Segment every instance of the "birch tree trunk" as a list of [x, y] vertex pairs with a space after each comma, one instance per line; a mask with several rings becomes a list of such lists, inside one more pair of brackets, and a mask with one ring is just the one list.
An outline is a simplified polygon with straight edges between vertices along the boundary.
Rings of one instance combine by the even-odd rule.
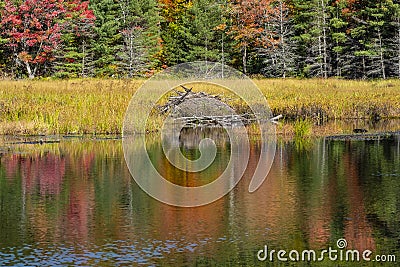
[[243, 49], [242, 61], [243, 71], [244, 74], [247, 74], [247, 44], [244, 44]]

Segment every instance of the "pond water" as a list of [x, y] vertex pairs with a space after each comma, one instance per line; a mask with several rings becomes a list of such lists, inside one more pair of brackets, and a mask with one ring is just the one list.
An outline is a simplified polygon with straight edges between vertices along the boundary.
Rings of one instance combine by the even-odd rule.
[[[257, 192], [249, 194], [248, 187], [252, 174], [250, 170], [258, 163], [259, 145], [256, 136], [251, 143], [249, 169], [236, 187], [228, 195], [209, 205], [197, 208], [179, 208], [160, 203], [143, 192], [131, 177], [125, 162], [121, 140], [62, 139], [60, 143], [46, 144], [13, 145], [13, 152], [0, 154], [0, 266], [133, 266], [265, 266], [278, 264], [258, 261], [257, 254], [266, 245], [271, 249], [300, 250], [311, 249], [320, 250], [337, 246], [337, 240], [345, 238], [349, 249], [372, 250], [373, 254], [396, 255], [399, 262], [400, 236], [400, 138], [396, 137], [383, 141], [327, 141], [322, 138], [305, 141], [278, 141], [274, 162], [267, 179]], [[148, 152], [158, 169], [173, 180], [175, 172], [161, 155], [161, 144], [155, 141], [148, 144]], [[224, 169], [229, 159], [229, 143], [217, 141], [218, 159], [211, 172], [217, 175]], [[203, 174], [189, 176], [174, 182], [191, 186], [210, 180], [210, 171]], [[184, 148], [186, 154], [195, 158], [198, 151], [195, 146], [189, 145]], [[366, 263], [361, 262], [350, 266], [360, 266]], [[338, 266], [327, 261], [325, 265]], [[386, 266], [396, 266], [394, 262]]]

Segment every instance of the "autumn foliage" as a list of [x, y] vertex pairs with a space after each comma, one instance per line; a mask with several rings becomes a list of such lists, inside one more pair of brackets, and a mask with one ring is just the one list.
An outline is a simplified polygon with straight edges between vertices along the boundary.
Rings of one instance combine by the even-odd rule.
[[[54, 60], [54, 52], [61, 46], [61, 35], [66, 26], [68, 21], [82, 21], [95, 19], [93, 12], [88, 10], [88, 2], [69, 1], [59, 0], [27, 0], [18, 5], [10, 0], [6, 0], [4, 9], [1, 15], [1, 34], [7, 38], [7, 46], [11, 49], [15, 62], [20, 65], [24, 65], [30, 78], [35, 77], [40, 67]], [[76, 31], [79, 35], [79, 27], [75, 26]]]
[[18, 78], [44, 76], [62, 78], [93, 77], [129, 77], [150, 75], [164, 68], [185, 62], [200, 60], [218, 62], [229, 65], [251, 75], [262, 75], [266, 77], [337, 77], [353, 79], [400, 78], [400, 1], [384, 0], [182, 0], [54, 0], [0, 0], [0, 76]]

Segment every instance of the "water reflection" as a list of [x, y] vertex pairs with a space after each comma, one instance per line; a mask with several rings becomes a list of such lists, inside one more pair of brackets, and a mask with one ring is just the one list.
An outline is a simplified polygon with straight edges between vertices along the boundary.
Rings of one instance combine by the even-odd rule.
[[[255, 253], [266, 244], [277, 249], [322, 249], [334, 244], [338, 238], [346, 238], [350, 248], [370, 249], [379, 253], [397, 253], [400, 247], [400, 138], [384, 141], [350, 142], [315, 140], [305, 149], [299, 149], [294, 142], [282, 142], [278, 144], [276, 157], [267, 180], [257, 192], [248, 194], [248, 185], [260, 154], [260, 146], [256, 139], [251, 142], [250, 163], [244, 178], [229, 195], [207, 206], [189, 209], [172, 207], [155, 201], [140, 190], [131, 177], [124, 161], [121, 141], [64, 141], [58, 144], [25, 147], [19, 145], [17, 153], [2, 155], [0, 159], [0, 265], [95, 265], [106, 266], [134, 264], [188, 266], [197, 265], [244, 265], [253, 266], [257, 264]], [[175, 172], [160, 155], [161, 148], [159, 142], [148, 143], [149, 153], [161, 172], [176, 178]], [[218, 174], [225, 168], [229, 146], [224, 142], [220, 145], [219, 159], [211, 172]], [[203, 177], [199, 174], [185, 177], [184, 184], [195, 184], [194, 179], [208, 181], [210, 173]], [[195, 153], [195, 146], [187, 146], [188, 153]]]

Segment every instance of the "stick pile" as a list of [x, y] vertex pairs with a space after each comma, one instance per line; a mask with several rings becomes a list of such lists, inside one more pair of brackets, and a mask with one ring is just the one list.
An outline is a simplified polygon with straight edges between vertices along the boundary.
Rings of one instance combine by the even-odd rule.
[[[184, 89], [184, 92], [175, 90], [176, 96], [171, 96], [166, 104], [159, 107], [160, 113], [164, 114], [171, 110], [171, 115], [175, 122], [183, 123], [187, 128], [208, 127], [208, 128], [217, 127], [237, 126], [241, 124], [248, 125], [255, 122], [262, 117], [261, 114], [248, 113], [242, 114], [236, 114], [235, 110], [225, 103], [221, 101], [221, 97], [218, 95], [212, 95], [202, 92], [194, 93], [191, 88], [188, 88], [184, 86], [180, 86]], [[264, 118], [274, 123], [283, 116], [278, 116], [272, 119], [268, 118]]]
[[202, 92], [200, 92], [196, 93], [192, 92], [192, 88], [188, 88], [184, 86], [180, 86], [185, 90], [184, 92], [176, 90], [173, 91], [178, 95], [176, 96], [172, 96], [170, 97], [168, 102], [164, 105], [159, 107], [160, 112], [163, 114], [167, 113], [169, 110], [173, 110], [179, 105], [186, 100], [190, 99], [203, 98], [213, 98], [221, 101], [221, 97], [218, 95], [210, 95], [206, 93]]
[[239, 125], [241, 123], [247, 125], [257, 120], [255, 114], [245, 114], [239, 115], [235, 114], [223, 116], [204, 116], [182, 117], [176, 119], [176, 120], [184, 123], [186, 127], [194, 128], [202, 126], [205, 127], [223, 127]]

